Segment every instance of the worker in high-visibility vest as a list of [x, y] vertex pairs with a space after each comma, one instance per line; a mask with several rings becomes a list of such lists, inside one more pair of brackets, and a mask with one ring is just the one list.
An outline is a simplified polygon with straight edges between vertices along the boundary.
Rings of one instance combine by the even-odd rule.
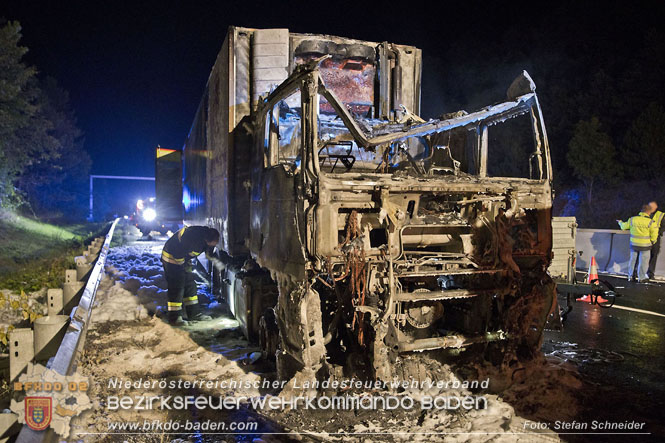
[[662, 222], [665, 215], [664, 213], [658, 210], [658, 205], [656, 201], [649, 202], [651, 213], [651, 217], [654, 221], [658, 230], [658, 237], [651, 250], [648, 270], [647, 274], [649, 278], [653, 279], [655, 275], [655, 271], [657, 260], [658, 255], [660, 250], [660, 240], [663, 233], [663, 229], [664, 227]]
[[627, 222], [616, 220], [622, 230], [630, 230], [630, 256], [628, 272], [629, 281], [633, 281], [633, 274], [639, 258], [638, 271], [638, 283], [648, 282], [647, 270], [650, 257], [650, 252], [653, 245], [657, 240], [658, 236], [658, 230], [655, 222], [650, 216], [650, 206], [647, 204], [642, 207], [642, 211], [636, 216], [631, 217]]

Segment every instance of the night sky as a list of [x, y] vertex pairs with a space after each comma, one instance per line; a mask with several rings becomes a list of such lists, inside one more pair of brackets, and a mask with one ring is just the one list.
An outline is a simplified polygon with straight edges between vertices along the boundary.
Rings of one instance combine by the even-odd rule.
[[[538, 83], [538, 67], [529, 48], [537, 48], [539, 60], [546, 59], [549, 52], [561, 54], [583, 47], [598, 55], [588, 63], [615, 63], [612, 54], [618, 57], [640, 43], [643, 28], [662, 26], [662, 14], [644, 2], [548, 2], [544, 7], [525, 2], [385, 2], [378, 6], [363, 2], [253, 2], [249, 1], [125, 2], [4, 0], [0, 9], [0, 17], [21, 22], [23, 29], [22, 44], [31, 50], [25, 59], [43, 74], [53, 76], [70, 94], [80, 127], [85, 132], [85, 147], [93, 159], [92, 174], [154, 175], [153, 149], [158, 143], [165, 147], [181, 147], [189, 129], [210, 71], [229, 25], [260, 28], [285, 27], [293, 32], [330, 34], [375, 41], [386, 41], [417, 46], [424, 51], [422, 114], [429, 118], [465, 106], [468, 110], [504, 99], [496, 90], [506, 87], [522, 68], [529, 70], [540, 89], [548, 86]], [[500, 66], [492, 65], [492, 55], [503, 54], [508, 62]], [[529, 38], [537, 41], [524, 41], [524, 29], [530, 29]], [[473, 73], [486, 72], [481, 78]]]

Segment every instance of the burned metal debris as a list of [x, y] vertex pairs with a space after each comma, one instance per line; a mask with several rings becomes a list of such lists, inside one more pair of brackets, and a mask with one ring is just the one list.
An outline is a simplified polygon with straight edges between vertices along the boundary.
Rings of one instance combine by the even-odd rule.
[[[350, 371], [381, 380], [405, 376], [403, 363], [421, 355], [443, 361], [471, 354], [500, 365], [515, 359], [531, 357], [537, 351], [545, 320], [556, 302], [554, 287], [546, 272], [551, 258], [552, 171], [547, 136], [533, 82], [524, 72], [510, 88], [508, 100], [471, 113], [460, 111], [427, 122], [419, 117], [421, 54], [416, 47], [270, 30], [231, 28], [216, 64], [185, 148], [185, 190], [196, 197], [187, 212], [189, 220], [214, 225], [223, 233], [221, 245], [228, 267], [216, 280], [248, 337], [260, 337], [267, 353], [275, 355], [280, 376], [288, 379], [300, 370], [323, 378]], [[249, 261], [258, 271], [249, 274], [241, 269]]]

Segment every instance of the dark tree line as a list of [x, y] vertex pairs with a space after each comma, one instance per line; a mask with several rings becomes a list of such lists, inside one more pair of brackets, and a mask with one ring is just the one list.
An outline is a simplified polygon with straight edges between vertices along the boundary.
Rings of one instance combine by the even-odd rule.
[[22, 60], [28, 49], [20, 45], [21, 27], [19, 23], [0, 20], [0, 207], [7, 209], [19, 209], [51, 218], [72, 218], [84, 214], [85, 202], [85, 182], [91, 163], [90, 157], [83, 149], [83, 139], [70, 104], [68, 93], [58, 86], [54, 79], [40, 76], [35, 67], [29, 66]]
[[[565, 171], [557, 185], [563, 191], [558, 202], [569, 215], [577, 215], [582, 226], [616, 228], [615, 218], [624, 219], [638, 212], [642, 204], [654, 199], [665, 202], [665, 94], [663, 90], [665, 83], [665, 36], [661, 31], [647, 30], [632, 53], [621, 54], [616, 63], [589, 72], [588, 81], [568, 112], [576, 121], [566, 132], [573, 130], [568, 141], [558, 133], [556, 149], [558, 153], [567, 148], [566, 163], [559, 162], [558, 172]], [[577, 187], [569, 175], [581, 183]]]
[[[460, 109], [473, 110], [504, 99], [507, 86], [525, 68], [536, 82], [549, 137], [555, 175], [555, 215], [577, 215], [582, 227], [615, 227], [615, 218], [626, 218], [636, 212], [643, 201], [658, 199], [665, 205], [665, 60], [665, 34], [659, 29], [648, 29], [632, 22], [650, 12], [616, 2], [596, 6], [581, 5], [588, 18], [581, 18], [571, 4], [563, 4], [549, 13], [533, 18], [499, 24], [500, 33], [491, 35], [471, 20], [461, 36], [432, 36], [428, 48], [424, 42], [423, 116], [432, 117]], [[91, 162], [82, 148], [82, 138], [65, 92], [21, 61], [27, 49], [20, 46], [20, 26], [16, 23], [0, 23], [0, 204], [5, 207], [27, 202], [35, 211], [49, 212], [83, 206], [85, 185], [77, 181], [85, 178]], [[516, 166], [509, 158], [495, 158], [499, 165]], [[513, 155], [522, 155], [518, 148]]]
[[[454, 45], [442, 56], [431, 57], [425, 50], [424, 71], [431, 70], [437, 73], [424, 78], [423, 102], [425, 114], [429, 116], [464, 108], [470, 111], [503, 99], [508, 84], [525, 68], [535, 80], [547, 128], [555, 175], [554, 185], [556, 192], [555, 215], [576, 215], [582, 227], [616, 228], [615, 219], [635, 215], [643, 201], [654, 199], [665, 201], [665, 33], [656, 29], [640, 29], [636, 32], [618, 31], [603, 23], [592, 29], [578, 26], [569, 15], [560, 20], [547, 18], [537, 25], [515, 27], [480, 46], [475, 39]], [[442, 104], [441, 109], [431, 105], [432, 101]]]

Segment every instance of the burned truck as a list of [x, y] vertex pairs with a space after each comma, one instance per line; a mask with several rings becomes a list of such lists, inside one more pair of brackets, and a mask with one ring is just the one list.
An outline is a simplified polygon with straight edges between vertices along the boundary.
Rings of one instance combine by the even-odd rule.
[[461, 111], [425, 121], [420, 116], [421, 51], [415, 47], [320, 35], [290, 33], [287, 29], [263, 30], [231, 27], [216, 61], [184, 147], [183, 195], [186, 223], [211, 225], [221, 231], [220, 255], [227, 269], [212, 276], [248, 338], [258, 341], [268, 356], [275, 356], [280, 377], [289, 378], [299, 370], [345, 370], [384, 380], [405, 376], [405, 361], [424, 354], [443, 362], [471, 354], [500, 365], [511, 359], [530, 359], [539, 349], [546, 318], [556, 307], [555, 287], [546, 271], [551, 259], [552, 168], [545, 127], [534, 84], [525, 71], [509, 86], [507, 100], [471, 113]]

